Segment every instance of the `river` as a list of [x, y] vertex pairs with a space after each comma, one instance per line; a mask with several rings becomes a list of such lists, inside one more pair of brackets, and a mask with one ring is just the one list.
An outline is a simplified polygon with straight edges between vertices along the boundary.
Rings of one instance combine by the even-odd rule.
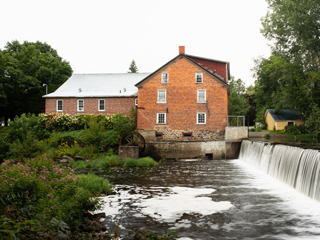
[[176, 232], [181, 240], [194, 239], [264, 239], [268, 240], [279, 239], [320, 239], [320, 203], [305, 196], [285, 184], [280, 182], [239, 160], [203, 160], [199, 161], [167, 161], [155, 168], [112, 168], [96, 173], [108, 179], [113, 184], [116, 194], [103, 198], [105, 205], [103, 211], [107, 216], [105, 223], [110, 230], [118, 223], [122, 234], [126, 233], [130, 227], [139, 228], [144, 227], [161, 234], [172, 231]]

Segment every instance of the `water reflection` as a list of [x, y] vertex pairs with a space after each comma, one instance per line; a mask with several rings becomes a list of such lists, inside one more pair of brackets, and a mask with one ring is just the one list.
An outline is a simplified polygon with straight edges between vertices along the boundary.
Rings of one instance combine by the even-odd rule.
[[168, 162], [158, 167], [146, 169], [138, 168], [111, 168], [106, 171], [97, 173], [107, 178], [114, 186], [117, 194], [105, 198], [106, 204], [105, 210], [107, 215], [106, 224], [110, 229], [114, 226], [114, 222], [118, 221], [123, 229], [129, 227], [146, 227], [153, 231], [161, 233], [172, 231], [176, 231], [181, 239], [316, 239], [320, 239], [319, 204], [282, 184], [237, 160], [225, 161], [173, 162]]

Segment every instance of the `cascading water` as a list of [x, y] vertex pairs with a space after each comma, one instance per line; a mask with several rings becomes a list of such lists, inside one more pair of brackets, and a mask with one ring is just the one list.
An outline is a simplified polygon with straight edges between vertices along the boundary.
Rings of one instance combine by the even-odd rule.
[[239, 159], [255, 167], [265, 173], [285, 183], [313, 199], [320, 201], [320, 151], [308, 149], [303, 149], [295, 147], [280, 145], [271, 145], [270, 143], [262, 142], [256, 142], [244, 140], [241, 147]]

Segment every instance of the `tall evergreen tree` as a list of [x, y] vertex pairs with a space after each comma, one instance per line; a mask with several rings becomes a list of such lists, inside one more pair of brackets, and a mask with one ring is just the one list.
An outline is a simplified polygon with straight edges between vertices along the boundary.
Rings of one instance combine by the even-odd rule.
[[138, 69], [134, 60], [132, 60], [131, 64], [130, 64], [128, 73], [137, 73], [138, 71]]

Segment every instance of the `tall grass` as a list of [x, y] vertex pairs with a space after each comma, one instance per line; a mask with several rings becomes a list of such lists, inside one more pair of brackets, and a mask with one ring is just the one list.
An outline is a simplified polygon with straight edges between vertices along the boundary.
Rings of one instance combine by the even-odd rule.
[[111, 191], [112, 186], [107, 179], [104, 179], [92, 173], [90, 173], [86, 175], [84, 174], [80, 174], [76, 176], [80, 178], [77, 182], [78, 186], [84, 188], [84, 189], [88, 189], [95, 195], [102, 193], [110, 193]]
[[101, 169], [103, 168], [107, 168], [111, 166], [135, 167], [143, 167], [158, 166], [158, 163], [152, 159], [153, 158], [148, 157], [137, 159], [127, 158], [121, 161], [119, 157], [117, 155], [113, 155], [111, 156], [102, 156], [95, 161], [88, 162], [86, 161], [74, 161], [74, 160], [70, 163], [70, 167], [77, 170], [79, 169], [90, 168], [97, 168]]

